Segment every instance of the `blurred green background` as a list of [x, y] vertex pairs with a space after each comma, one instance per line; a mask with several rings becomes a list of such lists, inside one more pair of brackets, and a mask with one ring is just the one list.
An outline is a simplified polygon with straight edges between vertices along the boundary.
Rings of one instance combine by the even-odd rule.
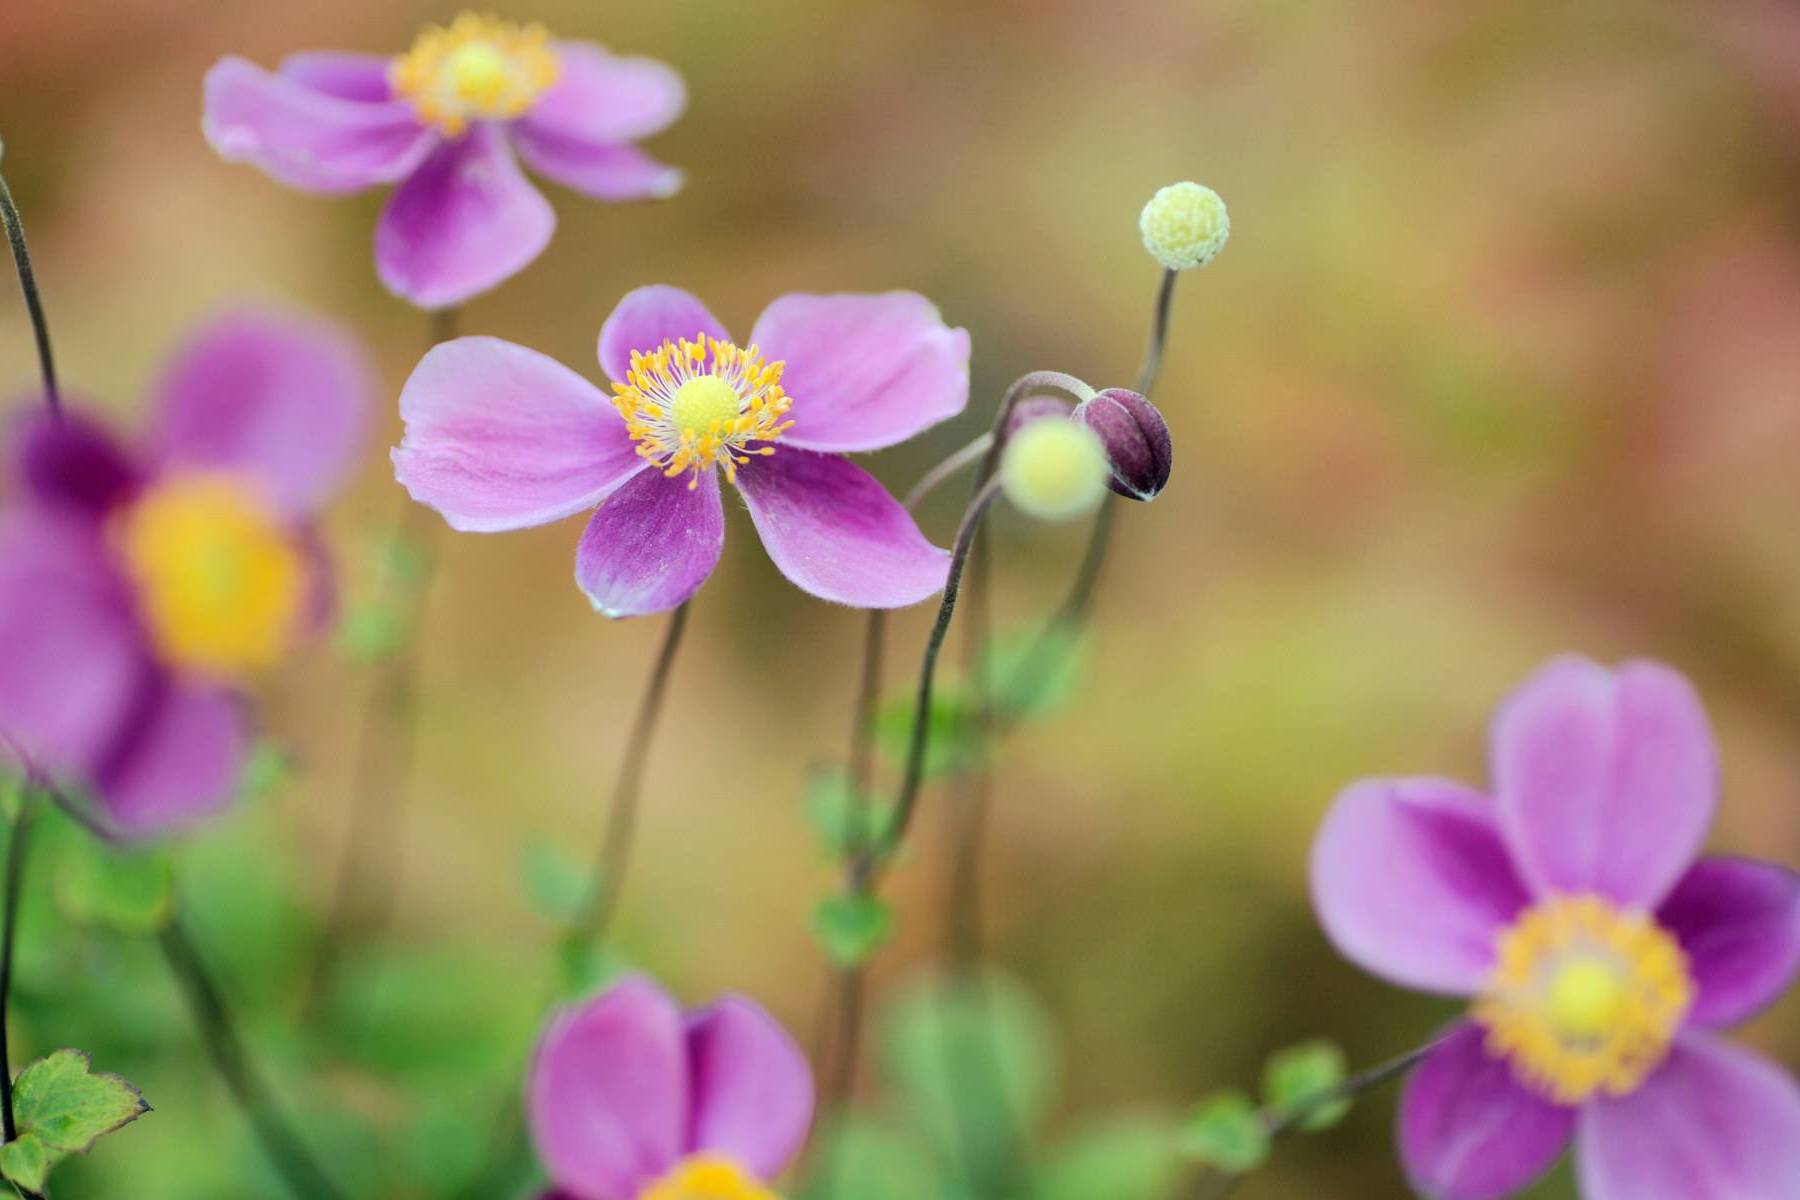
[[[540, 262], [465, 310], [463, 329], [521, 340], [595, 376], [593, 338], [621, 292], [663, 280], [692, 288], [739, 332], [782, 291], [920, 289], [974, 335], [974, 397], [967, 417], [871, 464], [897, 490], [984, 425], [1005, 382], [1034, 367], [1129, 383], [1158, 274], [1137, 243], [1136, 211], [1158, 185], [1194, 177], [1229, 200], [1235, 234], [1216, 264], [1182, 278], [1160, 400], [1177, 440], [1176, 476], [1161, 500], [1125, 511], [1081, 690], [1069, 707], [1011, 739], [1000, 761], [988, 889], [990, 950], [1048, 1016], [1060, 1064], [1045, 1139], [1120, 1110], [1174, 1113], [1214, 1086], [1253, 1082], [1267, 1050], [1313, 1034], [1341, 1040], [1360, 1064], [1416, 1045], [1453, 1009], [1399, 994], [1336, 959], [1311, 921], [1304, 886], [1308, 839], [1337, 788], [1365, 773], [1430, 772], [1482, 780], [1485, 719], [1499, 697], [1552, 652], [1657, 656], [1696, 678], [1723, 740], [1727, 789], [1717, 844], [1800, 864], [1800, 201], [1800, 10], [1783, 0], [1533, 0], [1513, 5], [1315, 0], [945, 0], [611, 5], [521, 0], [502, 14], [675, 64], [692, 89], [688, 115], [649, 149], [690, 172], [685, 192], [660, 204], [604, 207], [548, 187], [562, 224]], [[293, 967], [336, 871], [369, 672], [326, 643], [265, 685], [266, 723], [299, 770], [187, 851], [188, 911], [290, 1094], [335, 1133], [346, 1170], [444, 1169], [527, 1044], [554, 928], [520, 883], [526, 859], [589, 853], [659, 623], [600, 621], [571, 583], [575, 523], [500, 537], [448, 535], [424, 631], [418, 772], [401, 854], [396, 963], [347, 978], [339, 1015], [361, 1031], [328, 1063], [294, 1029]], [[198, 319], [245, 300], [324, 312], [354, 326], [381, 363], [385, 392], [365, 471], [329, 522], [351, 599], [369, 590], [380, 538], [401, 511], [385, 452], [399, 431], [391, 400], [425, 343], [425, 320], [379, 288], [368, 247], [381, 196], [315, 199], [216, 160], [199, 135], [200, 77], [226, 52], [269, 63], [298, 48], [398, 51], [454, 5], [347, 0], [292, 4], [90, 0], [0, 7], [0, 125], [6, 174], [24, 209], [67, 384], [131, 422], [169, 345]], [[834, 879], [801, 815], [808, 772], [843, 755], [861, 621], [786, 586], [735, 517], [723, 566], [699, 598], [656, 756], [620, 948], [693, 1001], [730, 986], [755, 994], [807, 1040], [826, 986], [808, 915]], [[27, 958], [14, 1062], [72, 1041], [143, 1085], [157, 1111], [67, 1172], [66, 1195], [276, 1195], [193, 1046], [169, 985], [130, 943], [72, 938], [45, 912]], [[1382, 1095], [1330, 1136], [1292, 1143], [1238, 1194], [1248, 1199], [1401, 1196]], [[893, 883], [902, 923], [875, 976], [884, 995], [940, 957], [946, 832], [940, 791]], [[1060, 594], [1084, 534], [1002, 518], [995, 529], [1000, 624], [1023, 625]], [[1789, 998], [1746, 1033], [1789, 1064], [1800, 1054], [1800, 998]], [[30, 334], [11, 300], [0, 333], [6, 387], [30, 385]], [[894, 621], [890, 669], [912, 671], [929, 613]], [[922, 518], [947, 543], [957, 514], [948, 496]], [[880, 1106], [887, 1086], [868, 1070], [863, 1098]], [[196, 1143], [218, 1162], [193, 1175]]]

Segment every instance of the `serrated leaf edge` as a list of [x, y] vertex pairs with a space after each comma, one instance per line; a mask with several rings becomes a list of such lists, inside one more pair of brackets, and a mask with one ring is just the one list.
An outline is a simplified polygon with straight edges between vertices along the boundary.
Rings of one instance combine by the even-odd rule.
[[84, 1076], [110, 1081], [123, 1087], [137, 1101], [135, 1110], [115, 1123], [97, 1132], [84, 1144], [77, 1146], [59, 1146], [46, 1141], [32, 1130], [21, 1127], [20, 1133], [32, 1132], [46, 1149], [64, 1153], [86, 1154], [99, 1139], [128, 1125], [153, 1109], [137, 1086], [116, 1073], [93, 1071], [91, 1055], [87, 1051], [72, 1047], [63, 1047], [23, 1067], [14, 1083], [15, 1092], [27, 1073], [41, 1064], [47, 1063], [59, 1055], [72, 1054], [82, 1062]]

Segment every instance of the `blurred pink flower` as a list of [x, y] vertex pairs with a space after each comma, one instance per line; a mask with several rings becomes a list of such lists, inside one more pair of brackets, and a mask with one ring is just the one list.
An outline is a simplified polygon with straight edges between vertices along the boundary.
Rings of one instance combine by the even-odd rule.
[[619, 57], [586, 42], [551, 42], [543, 30], [465, 14], [446, 28], [427, 29], [407, 54], [396, 57], [334, 52], [292, 54], [272, 73], [236, 56], [223, 59], [206, 75], [203, 128], [210, 143], [226, 160], [250, 162], [289, 186], [321, 194], [340, 194], [396, 183], [375, 232], [375, 260], [381, 280], [397, 295], [424, 309], [454, 306], [500, 283], [531, 263], [550, 241], [556, 218], [548, 202], [521, 173], [513, 152], [540, 174], [598, 200], [617, 201], [669, 196], [680, 188], [681, 174], [630, 145], [672, 124], [685, 106], [685, 87], [674, 69], [650, 59]]
[[152, 429], [143, 446], [128, 450], [87, 418], [33, 412], [13, 444], [13, 466], [23, 495], [0, 516], [0, 742], [60, 783], [90, 793], [114, 829], [137, 837], [168, 831], [212, 814], [230, 801], [238, 780], [247, 738], [235, 691], [243, 676], [276, 660], [298, 634], [323, 623], [331, 607], [331, 585], [310, 517], [344, 479], [363, 436], [374, 379], [357, 346], [336, 328], [290, 318], [233, 314], [207, 325], [177, 353], [157, 393]]
[[1335, 946], [1366, 969], [1407, 987], [1476, 998], [1468, 1019], [1456, 1025], [1412, 1075], [1402, 1102], [1399, 1135], [1403, 1160], [1416, 1189], [1434, 1200], [1489, 1200], [1521, 1190], [1551, 1165], [1573, 1137], [1579, 1147], [1579, 1180], [1587, 1200], [1775, 1200], [1800, 1195], [1800, 1089], [1785, 1071], [1716, 1037], [1711, 1031], [1744, 1021], [1786, 989], [1800, 963], [1800, 877], [1778, 866], [1734, 858], [1696, 858], [1716, 808], [1720, 774], [1708, 721], [1689, 683], [1670, 669], [1639, 661], [1612, 672], [1578, 657], [1544, 666], [1503, 706], [1492, 728], [1493, 796], [1432, 777], [1366, 780], [1340, 794], [1315, 844], [1311, 870], [1315, 909]]
[[599, 506], [577, 547], [576, 578], [596, 609], [613, 618], [666, 611], [690, 599], [717, 565], [725, 536], [719, 472], [738, 487], [766, 549], [781, 572], [806, 592], [857, 608], [889, 608], [915, 603], [943, 588], [949, 555], [926, 540], [904, 508], [842, 453], [890, 446], [962, 411], [968, 400], [968, 334], [945, 326], [933, 304], [917, 294], [786, 296], [773, 302], [756, 322], [748, 348], [739, 348], [698, 298], [672, 287], [654, 285], [627, 294], [603, 324], [599, 360], [614, 384], [613, 398], [553, 359], [500, 339], [470, 336], [436, 346], [421, 361], [401, 392], [404, 439], [393, 455], [399, 482], [461, 531], [500, 531], [547, 523]]
[[779, 1174], [803, 1145], [813, 1116], [814, 1088], [807, 1060], [781, 1026], [754, 1002], [729, 994], [704, 1009], [684, 1014], [670, 997], [649, 979], [632, 975], [552, 1019], [538, 1046], [526, 1088], [531, 1133], [555, 1190], [549, 1195], [567, 1200], [684, 1200], [698, 1195], [736, 1200], [774, 1200], [763, 1184]]

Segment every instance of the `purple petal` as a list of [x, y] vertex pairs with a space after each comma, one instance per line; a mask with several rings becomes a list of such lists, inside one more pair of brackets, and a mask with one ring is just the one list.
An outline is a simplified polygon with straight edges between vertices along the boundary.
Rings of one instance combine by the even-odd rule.
[[1800, 964], [1800, 875], [1779, 866], [1745, 859], [1717, 857], [1704, 859], [1686, 873], [1657, 912], [1657, 921], [1678, 938], [1699, 992], [1686, 1017], [1690, 1025], [1713, 1028], [1735, 1024], [1751, 1017], [1786, 989]]
[[135, 619], [128, 588], [108, 564], [100, 529], [87, 521], [56, 513], [12, 511], [0, 515], [0, 761], [23, 754], [33, 765], [55, 776], [84, 778], [129, 711], [149, 663]]
[[1583, 1111], [1576, 1154], [1584, 1200], [1769, 1200], [1800, 1196], [1800, 1089], [1786, 1071], [1752, 1053], [1703, 1034], [1689, 1033], [1679, 1038], [1668, 1060], [1641, 1088], [1626, 1097], [1593, 1101]]
[[1486, 796], [1439, 778], [1364, 780], [1341, 793], [1326, 818], [1313, 848], [1310, 872], [1314, 906], [1325, 931], [1340, 952], [1374, 974], [1411, 988], [1465, 996], [1479, 990], [1492, 966], [1498, 933], [1530, 900], [1512, 868]]
[[118, 831], [133, 838], [177, 832], [223, 810], [234, 797], [247, 747], [247, 733], [236, 699], [223, 689], [195, 682], [165, 679], [153, 680], [93, 779], [102, 809]]
[[15, 453], [19, 474], [27, 494], [37, 501], [95, 519], [131, 497], [142, 481], [139, 466], [109, 432], [82, 414], [66, 410], [60, 420], [38, 407], [34, 407], [18, 429]]
[[227, 57], [215, 65], [206, 75], [203, 129], [209, 144], [227, 161], [252, 163], [279, 181], [304, 190], [328, 194], [348, 193], [406, 177], [425, 160], [437, 138], [421, 124], [409, 104], [399, 101], [375, 103], [349, 99], [310, 87], [293, 78], [266, 71], [241, 58]]
[[285, 516], [293, 517], [316, 509], [343, 484], [361, 447], [376, 389], [373, 371], [357, 343], [343, 329], [321, 322], [274, 314], [236, 313], [210, 322], [189, 339], [170, 364], [158, 389], [155, 441], [167, 466], [226, 470], [254, 480], [266, 498]]
[[422, 308], [433, 309], [457, 305], [501, 283], [531, 263], [550, 241], [556, 219], [548, 202], [523, 175], [499, 126], [478, 122], [461, 139], [441, 145], [391, 196], [376, 229], [375, 252], [379, 275], [390, 291]]
[[894, 292], [877, 295], [786, 295], [773, 302], [758, 320], [750, 338], [769, 360], [786, 362], [781, 386], [794, 400], [788, 444], [823, 451], [869, 450], [892, 445], [963, 411], [968, 399], [969, 337], [966, 330], [947, 328], [934, 305], [914, 292]]
[[1613, 672], [1582, 658], [1564, 657], [1541, 669], [1507, 701], [1496, 719], [1491, 739], [1498, 818], [1522, 876], [1538, 891], [1594, 892], [1630, 907], [1653, 908], [1692, 861], [1711, 822], [1719, 788], [1716, 751], [1705, 713], [1690, 684], [1676, 672], [1656, 664], [1636, 661]]
[[522, 126], [512, 130], [513, 145], [525, 163], [535, 172], [594, 199], [614, 202], [668, 197], [679, 191], [685, 178], [680, 170], [660, 162], [634, 146], [587, 143], [561, 138]]
[[690, 292], [667, 285], [654, 285], [638, 288], [624, 296], [605, 320], [599, 336], [598, 350], [600, 363], [609, 378], [617, 382], [627, 378], [632, 351], [648, 353], [667, 341], [705, 336], [728, 340], [729, 334], [715, 316]]
[[393, 99], [388, 73], [394, 59], [388, 56], [356, 52], [310, 51], [289, 55], [278, 65], [278, 73], [311, 90], [351, 101], [382, 103]]
[[844, 458], [781, 446], [772, 457], [754, 457], [737, 470], [737, 481], [767, 552], [784, 575], [800, 589], [827, 600], [861, 608], [894, 608], [916, 603], [943, 589], [948, 571], [949, 553], [927, 541], [905, 509], [871, 476]]
[[688, 1041], [693, 1083], [693, 1109], [687, 1147], [690, 1152], [720, 1152], [765, 1180], [774, 1179], [791, 1161], [805, 1141], [813, 1113], [814, 1089], [808, 1061], [784, 1029], [760, 1007], [744, 998], [727, 996], [690, 1018]]
[[648, 979], [634, 976], [621, 979], [600, 995], [553, 1018], [536, 1051], [526, 1090], [531, 1137], [555, 1187], [588, 1200], [634, 1200], [643, 1186], [664, 1174], [681, 1156], [689, 1103], [688, 1063], [682, 1015], [673, 1001]]
[[1552, 1166], [1567, 1144], [1575, 1127], [1576, 1109], [1554, 1105], [1518, 1084], [1507, 1061], [1488, 1057], [1483, 1047], [1483, 1030], [1466, 1023], [1452, 1032], [1409, 1077], [1402, 1097], [1398, 1135], [1403, 1163], [1415, 1190], [1430, 1200], [1494, 1200], [1522, 1189]]
[[616, 411], [598, 387], [551, 358], [512, 343], [489, 337], [468, 337], [437, 345], [425, 355], [404, 385], [399, 402], [405, 435], [393, 455], [398, 480], [416, 500], [438, 510], [452, 527], [470, 532], [515, 529], [557, 520], [591, 508], [645, 466]]
[[649, 58], [615, 56], [592, 43], [558, 42], [558, 76], [554, 85], [541, 96], [519, 123], [520, 129], [565, 140], [593, 144], [616, 144], [635, 140], [663, 130], [678, 117], [687, 103], [684, 82], [672, 67]]
[[671, 610], [690, 598], [707, 579], [718, 562], [724, 540], [724, 517], [715, 469], [702, 470], [696, 488], [689, 489], [687, 477], [670, 478], [653, 469], [643, 471], [615, 492], [600, 506], [581, 537], [576, 556], [576, 581], [598, 612], [615, 619]]

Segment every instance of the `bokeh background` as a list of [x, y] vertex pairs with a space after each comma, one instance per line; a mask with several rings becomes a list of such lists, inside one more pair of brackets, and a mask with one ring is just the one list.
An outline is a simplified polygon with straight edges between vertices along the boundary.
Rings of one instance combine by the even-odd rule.
[[[1063, 710], [1012, 737], [1000, 757], [988, 875], [988, 949], [1046, 1015], [1059, 1063], [1043, 1141], [1123, 1112], [1176, 1114], [1212, 1087], [1253, 1082], [1269, 1049], [1322, 1034], [1367, 1063], [1419, 1043], [1452, 1011], [1373, 982], [1335, 957], [1309, 918], [1304, 871], [1310, 835], [1337, 788], [1365, 773], [1430, 772], [1481, 780], [1486, 716], [1503, 693], [1551, 653], [1659, 657], [1695, 677], [1723, 740], [1727, 793], [1716, 844], [1800, 865], [1800, 8], [1781, 0], [1535, 0], [1511, 5], [1313, 0], [945, 0], [611, 5], [518, 0], [504, 14], [676, 64], [691, 85], [689, 114], [649, 148], [690, 172], [683, 194], [655, 205], [604, 207], [549, 188], [562, 222], [544, 259], [464, 312], [463, 329], [521, 340], [591, 374], [597, 326], [625, 289], [662, 280], [695, 289], [737, 330], [784, 290], [920, 289], [974, 335], [975, 398], [966, 418], [872, 464], [897, 490], [984, 425], [1007, 380], [1041, 366], [1126, 384], [1140, 352], [1158, 271], [1137, 245], [1136, 211], [1161, 183], [1195, 177], [1228, 198], [1235, 234], [1216, 263], [1181, 280], [1160, 400], [1178, 445], [1174, 482], [1158, 502], [1123, 512], [1079, 691]], [[296, 770], [184, 853], [188, 907], [290, 1101], [334, 1134], [346, 1172], [453, 1172], [489, 1114], [469, 1115], [524, 1053], [554, 932], [529, 879], [588, 853], [660, 625], [600, 621], [570, 582], [573, 524], [505, 536], [447, 535], [423, 631], [419, 754], [405, 833], [386, 871], [398, 889], [397, 931], [386, 966], [356, 960], [336, 1006], [361, 1049], [329, 1059], [299, 1031], [292, 980], [343, 853], [352, 755], [372, 673], [329, 642], [265, 684], [265, 722]], [[244, 301], [321, 312], [353, 325], [380, 363], [385, 390], [363, 473], [329, 526], [352, 606], [371, 589], [381, 540], [402, 509], [385, 456], [399, 429], [390, 401], [425, 344], [424, 319], [381, 291], [368, 252], [379, 196], [319, 200], [215, 159], [199, 133], [200, 77], [226, 52], [269, 64], [296, 48], [400, 49], [453, 5], [367, 0], [281, 5], [173, 0], [75, 0], [0, 7], [0, 124], [6, 176], [24, 207], [67, 384], [131, 424], [170, 344], [199, 319]], [[723, 565], [699, 599], [657, 751], [619, 947], [691, 1000], [739, 987], [808, 1036], [827, 988], [809, 913], [834, 880], [802, 813], [809, 772], [842, 757], [861, 621], [786, 586], [735, 517]], [[66, 1173], [67, 1196], [278, 1195], [194, 1048], [170, 986], [131, 946], [62, 933], [46, 912], [24, 963], [15, 1063], [69, 1041], [109, 1051], [158, 1109]], [[1401, 1196], [1382, 1095], [1333, 1135], [1286, 1145], [1243, 1198]], [[941, 956], [946, 825], [940, 790], [894, 883], [901, 932], [876, 971], [877, 1003]], [[998, 622], [1023, 626], [1061, 593], [1084, 533], [1001, 518], [995, 528]], [[25, 390], [34, 370], [23, 315], [9, 300], [0, 329], [0, 383]], [[1745, 1036], [1791, 1064], [1800, 1056], [1800, 997], [1759, 1018]], [[893, 622], [894, 678], [915, 667], [928, 611]], [[922, 518], [946, 542], [957, 514], [947, 498]], [[881, 1072], [867, 1070], [864, 1103], [889, 1102]]]

